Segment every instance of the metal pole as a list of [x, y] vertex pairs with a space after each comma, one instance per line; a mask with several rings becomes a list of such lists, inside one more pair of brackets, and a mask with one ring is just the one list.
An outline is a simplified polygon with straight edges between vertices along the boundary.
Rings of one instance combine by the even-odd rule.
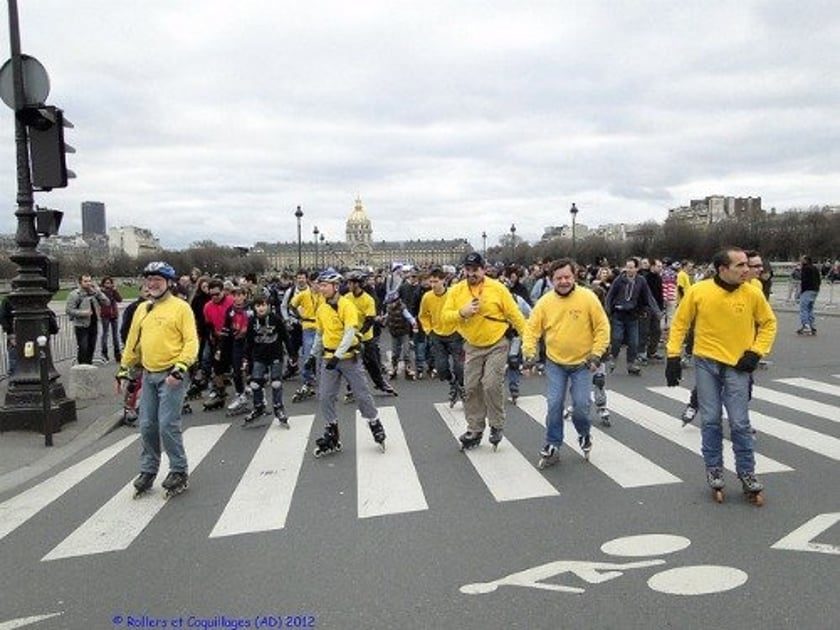
[[47, 344], [48, 338], [44, 335], [39, 335], [36, 341], [39, 349], [38, 353], [40, 370], [40, 377], [41, 391], [43, 403], [43, 422], [45, 441], [45, 446], [49, 447], [53, 446], [53, 428], [50, 410], [49, 379], [49, 359], [47, 351]]
[[303, 214], [300, 205], [298, 205], [295, 214], [297, 221], [297, 244], [298, 266], [298, 270], [302, 269], [302, 244], [301, 225], [301, 221]]

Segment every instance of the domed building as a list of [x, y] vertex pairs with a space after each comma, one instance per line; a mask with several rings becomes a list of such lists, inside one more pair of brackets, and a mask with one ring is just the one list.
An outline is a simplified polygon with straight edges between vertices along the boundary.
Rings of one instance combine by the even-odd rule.
[[[321, 233], [320, 239], [301, 243], [300, 261], [303, 267], [309, 269], [324, 268], [330, 266], [341, 268], [371, 267], [375, 269], [388, 268], [395, 264], [410, 264], [415, 266], [458, 265], [465, 255], [474, 249], [464, 238], [454, 239], [392, 241], [373, 241], [372, 223], [359, 196], [353, 208], [346, 222], [344, 242], [328, 242]], [[257, 242], [252, 252], [265, 256], [274, 272], [298, 269], [298, 243], [277, 243]]]

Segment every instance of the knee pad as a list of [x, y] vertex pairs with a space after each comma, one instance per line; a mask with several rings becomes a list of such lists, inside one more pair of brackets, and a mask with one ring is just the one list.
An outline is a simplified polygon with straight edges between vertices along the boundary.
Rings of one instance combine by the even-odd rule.
[[600, 388], [604, 388], [606, 379], [604, 374], [600, 373], [595, 373], [592, 378], [592, 383], [595, 387]]
[[250, 389], [254, 391], [262, 389], [264, 385], [264, 380], [262, 379], [252, 378], [249, 383]]
[[271, 382], [271, 386], [273, 390], [277, 390], [282, 388], [282, 381], [280, 380], [272, 380]]

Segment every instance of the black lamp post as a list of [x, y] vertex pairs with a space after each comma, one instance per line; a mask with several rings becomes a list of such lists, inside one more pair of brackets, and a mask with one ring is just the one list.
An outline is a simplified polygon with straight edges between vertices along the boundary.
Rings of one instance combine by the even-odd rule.
[[318, 227], [314, 226], [313, 230], [314, 250], [315, 253], [314, 262], [316, 269], [319, 269], [318, 241], [319, 231]]
[[320, 252], [321, 250], [321, 256], [323, 264], [322, 263], [322, 268], [327, 268], [327, 259], [326, 250], [324, 246], [325, 238], [324, 234], [321, 233], [319, 238], [321, 245]]
[[514, 261], [515, 253], [516, 240], [515, 242], [516, 227], [513, 223], [510, 228], [511, 238], [511, 263], [515, 262]]
[[578, 210], [574, 202], [570, 209], [571, 219], [572, 241], [572, 256], [575, 257], [576, 255], [576, 217]]
[[298, 270], [302, 269], [302, 249], [301, 226], [301, 220], [304, 214], [302, 211], [300, 206], [298, 205], [296, 210], [294, 214], [297, 220], [297, 244], [298, 266]]
[[481, 237], [482, 235], [483, 245], [483, 256], [486, 262], [487, 254], [487, 236], [486, 231], [483, 231]]
[[[29, 130], [20, 116], [28, 106], [24, 84], [17, 0], [8, 0], [11, 56], [11, 74], [14, 99], [17, 188], [17, 227], [15, 239], [17, 249], [9, 257], [18, 267], [17, 275], [12, 279], [12, 290], [8, 297], [13, 311], [13, 320], [18, 358], [17, 370], [10, 377], [4, 403], [0, 411], [0, 432], [11, 429], [38, 431], [47, 435], [59, 430], [62, 424], [76, 420], [75, 401], [68, 399], [52, 361], [52, 355], [49, 343], [43, 345], [39, 354], [37, 339], [42, 336], [49, 339], [49, 315], [48, 304], [53, 294], [47, 287], [46, 270], [49, 264], [48, 258], [36, 249], [40, 233], [47, 234], [51, 232], [36, 224], [32, 176], [29, 158]], [[45, 374], [48, 382], [41, 383]]]

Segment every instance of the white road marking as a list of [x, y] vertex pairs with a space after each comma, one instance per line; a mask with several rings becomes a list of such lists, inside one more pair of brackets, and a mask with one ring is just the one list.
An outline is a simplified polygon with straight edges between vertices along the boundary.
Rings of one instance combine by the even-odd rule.
[[[840, 462], [840, 439], [766, 415], [750, 410], [751, 425], [759, 432], [776, 437], [788, 443], [793, 444], [834, 460]], [[649, 387], [650, 391], [680, 402], [688, 401], [689, 390], [679, 387], [674, 388], [662, 387]]]
[[822, 533], [830, 528], [840, 521], [840, 512], [817, 515], [801, 526], [772, 545], [771, 549], [777, 549], [823, 553], [833, 555], [840, 555], [840, 546], [821, 543], [815, 543], [811, 541]]
[[782, 378], [774, 381], [813, 391], [840, 397], [840, 386], [815, 380], [803, 378]]
[[391, 406], [379, 408], [379, 417], [386, 434], [386, 449], [384, 454], [373, 440], [367, 421], [356, 411], [356, 448], [358, 513], [359, 519], [389, 514], [428, 510], [428, 505], [421, 485], [395, 408]]
[[[498, 502], [559, 495], [557, 489], [507, 440], [503, 441], [495, 453], [487, 444], [487, 436], [485, 435], [483, 444], [476, 448], [466, 451], [466, 455], [494, 497]], [[435, 408], [450, 430], [457, 441], [458, 436], [462, 434], [466, 427], [462, 409], [450, 409], [448, 403], [436, 403]]]
[[211, 538], [274, 530], [284, 528], [303, 461], [310, 432], [315, 415], [290, 416], [288, 429], [282, 428], [276, 423], [272, 423], [236, 487], [225, 508], [210, 534]]
[[[591, 430], [593, 448], [590, 458], [591, 463], [624, 488], [640, 487], [673, 483], [680, 483], [681, 479], [613, 438], [606, 433], [593, 426]], [[527, 414], [544, 427], [546, 427], [547, 399], [542, 395], [520, 397], [517, 404]], [[584, 456], [577, 442], [577, 434], [573, 424], [569, 420], [564, 428], [564, 442], [579, 454]]]
[[[683, 428], [679, 419], [648, 406], [614, 391], [609, 392], [609, 408], [624, 417], [654, 432], [664, 438], [692, 452], [702, 456], [700, 430], [690, 423]], [[793, 470], [793, 468], [755, 452], [755, 473], [760, 474], [775, 472], [785, 472]], [[722, 453], [725, 467], [731, 471], [735, 471], [731, 441], [724, 439]]]
[[695, 565], [673, 568], [657, 573], [647, 580], [647, 584], [653, 591], [674, 595], [703, 595], [723, 592], [742, 586], [748, 579], [748, 573], [733, 567], [713, 565]]
[[770, 402], [774, 404], [792, 409], [798, 412], [807, 414], [825, 419], [831, 421], [840, 423], [840, 411], [837, 407], [805, 398], [775, 391], [764, 387], [753, 386], [753, 398]]
[[45, 614], [9, 620], [4, 622], [0, 622], [0, 630], [12, 630], [30, 625], [48, 619], [62, 615], [64, 612], [58, 612], [56, 613]]
[[[147, 494], [135, 500], [133, 482], [129, 482], [94, 514], [44, 557], [43, 561], [109, 552], [127, 548], [167, 503], [158, 485]], [[230, 425], [225, 423], [188, 428], [183, 434], [186, 452], [191, 471], [195, 470], [207, 454]], [[168, 458], [164, 455], [161, 462], [161, 472], [156, 483], [160, 484], [168, 469]]]
[[134, 434], [123, 439], [31, 488], [0, 504], [0, 540], [48, 505], [60, 497], [138, 439], [139, 435]]

